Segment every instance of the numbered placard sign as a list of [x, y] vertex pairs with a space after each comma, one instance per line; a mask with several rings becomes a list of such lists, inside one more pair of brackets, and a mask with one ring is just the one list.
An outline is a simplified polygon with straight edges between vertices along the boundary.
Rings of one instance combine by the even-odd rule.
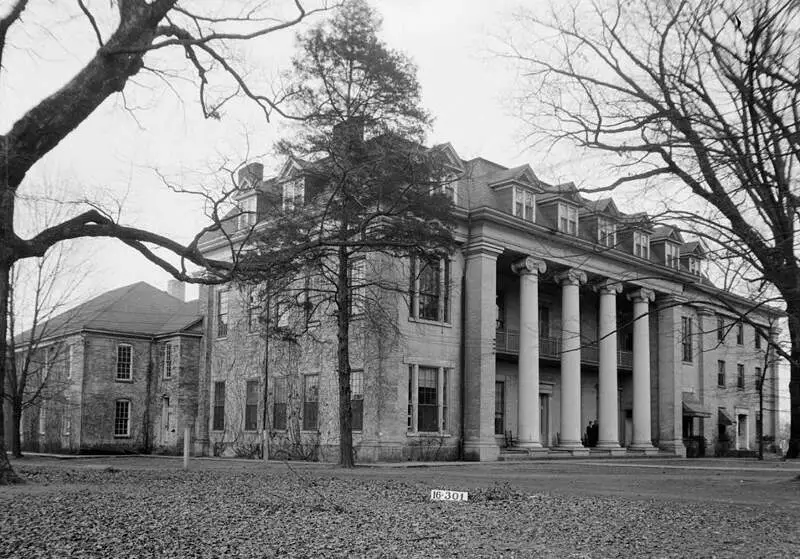
[[433, 489], [435, 490], [431, 490], [431, 501], [468, 501], [468, 493], [466, 492], [455, 491], [445, 490], [437, 490]]

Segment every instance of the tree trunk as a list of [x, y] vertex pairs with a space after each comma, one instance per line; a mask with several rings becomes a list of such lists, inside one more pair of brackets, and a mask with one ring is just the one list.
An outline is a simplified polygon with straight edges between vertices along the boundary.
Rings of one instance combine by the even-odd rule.
[[[7, 235], [2, 235], [0, 239], [0, 485], [23, 482], [13, 470], [6, 454], [5, 437], [5, 422], [4, 411], [6, 372], [7, 362], [6, 356], [7, 348], [7, 314], [9, 293], [10, 271], [10, 259], [8, 254], [2, 254], [4, 248], [9, 251]], [[13, 200], [10, 196], [6, 196], [6, 191], [0, 191], [0, 222], [12, 214]], [[6, 233], [12, 230], [7, 226], [0, 226], [0, 233]], [[10, 208], [7, 204], [11, 204]]]
[[[758, 380], [758, 388], [759, 402], [758, 415], [759, 419], [757, 423], [758, 457], [759, 461], [764, 459], [764, 438], [763, 434], [764, 430], [764, 408], [763, 401], [764, 379], [765, 377], [762, 372], [762, 376]], [[764, 370], [766, 370], [765, 366]]]
[[790, 438], [786, 458], [796, 459], [800, 453], [800, 308], [791, 306], [787, 309], [789, 329], [791, 343], [790, 380], [789, 384], [790, 402]]
[[21, 400], [15, 398], [15, 399], [12, 403], [12, 434], [11, 449], [12, 455], [16, 458], [22, 458], [21, 443], [21, 432], [22, 410]]
[[340, 454], [339, 465], [345, 468], [351, 468], [355, 466], [353, 453], [352, 430], [351, 394], [350, 385], [349, 332], [351, 313], [351, 295], [349, 285], [349, 260], [346, 247], [339, 247], [339, 255], [336, 300], [337, 298], [337, 360], [339, 392], [339, 416]]

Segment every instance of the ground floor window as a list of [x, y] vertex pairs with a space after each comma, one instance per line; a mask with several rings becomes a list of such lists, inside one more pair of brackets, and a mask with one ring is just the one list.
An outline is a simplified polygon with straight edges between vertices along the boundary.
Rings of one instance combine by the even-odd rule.
[[219, 381], [214, 383], [214, 400], [212, 426], [212, 430], [219, 431], [223, 431], [225, 427], [225, 381]]
[[363, 380], [363, 370], [351, 370], [350, 384], [351, 396], [352, 430], [360, 432], [363, 428], [363, 403], [364, 399]]
[[496, 435], [504, 435], [505, 431], [505, 381], [496, 381], [495, 386], [495, 412], [494, 431]]
[[409, 365], [408, 372], [409, 383], [408, 396], [408, 431], [413, 432], [447, 432], [448, 385], [449, 369], [442, 367], [434, 367], [418, 365]]
[[258, 427], [258, 395], [259, 381], [246, 381], [246, 388], [245, 415], [245, 422], [244, 429], [247, 431], [256, 431]]
[[126, 400], [116, 400], [115, 405], [114, 436], [117, 437], [126, 437], [130, 436], [130, 401]]
[[303, 430], [317, 430], [318, 426], [319, 378], [319, 374], [304, 375], [303, 406]]
[[275, 430], [287, 430], [287, 387], [286, 378], [274, 378], [274, 394], [273, 409], [272, 428]]

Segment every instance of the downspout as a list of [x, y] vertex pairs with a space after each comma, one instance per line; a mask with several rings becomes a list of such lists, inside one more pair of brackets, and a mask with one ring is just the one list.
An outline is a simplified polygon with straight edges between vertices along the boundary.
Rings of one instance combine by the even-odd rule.
[[[466, 333], [467, 327], [466, 300], [466, 261], [465, 259], [461, 277], [460, 309], [461, 315], [461, 326], [459, 356], [461, 374], [460, 375], [460, 428], [459, 461], [464, 461], [465, 427], [466, 406], [465, 402], [466, 394]], [[472, 236], [471, 225], [471, 214], [468, 210], [467, 237], [465, 246], [469, 245]]]
[[[263, 369], [264, 381], [262, 419], [262, 441], [263, 459], [268, 461], [270, 454], [270, 448], [269, 433], [267, 421], [268, 417], [268, 399], [269, 377], [269, 327], [268, 320], [265, 324], [265, 334], [264, 338], [265, 342], [264, 353], [264, 367]], [[266, 308], [269, 317], [269, 305], [270, 301], [268, 296]]]

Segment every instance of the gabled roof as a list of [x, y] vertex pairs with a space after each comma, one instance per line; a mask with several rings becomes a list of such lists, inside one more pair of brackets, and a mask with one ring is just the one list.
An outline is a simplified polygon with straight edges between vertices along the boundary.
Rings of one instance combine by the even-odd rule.
[[[85, 330], [98, 330], [119, 333], [145, 335], [165, 335], [180, 332], [197, 323], [203, 317], [198, 311], [197, 301], [184, 302], [144, 282], [140, 282], [109, 291], [91, 299], [51, 319], [40, 326], [41, 339], [61, 336]], [[25, 332], [16, 338], [17, 343], [24, 343], [30, 332]]]
[[287, 158], [287, 160], [281, 168], [274, 180], [279, 181], [289, 179], [304, 171], [308, 170], [312, 167], [312, 163], [308, 162], [297, 157], [292, 156]]
[[511, 182], [518, 182], [533, 185], [538, 185], [540, 182], [531, 168], [527, 163], [513, 168], [503, 170], [493, 174], [489, 183], [490, 186], [495, 186]]
[[574, 183], [570, 181], [570, 182], [554, 185], [548, 185], [545, 190], [545, 193], [538, 197], [539, 202], [541, 204], [557, 200], [563, 200], [582, 206], [585, 201], [580, 195], [578, 189]]
[[452, 145], [449, 143], [438, 144], [432, 147], [431, 151], [440, 152], [444, 154], [448, 166], [452, 167], [462, 173], [467, 169], [464, 162], [458, 155]]
[[700, 258], [704, 258], [707, 252], [705, 247], [701, 241], [696, 240], [687, 242], [681, 246], [680, 251], [680, 255], [683, 256], [691, 255], [696, 256]]
[[679, 230], [670, 226], [659, 226], [654, 229], [651, 238], [651, 243], [664, 240], [668, 240], [676, 243], [683, 244], [684, 240]]
[[591, 214], [600, 214], [607, 215], [612, 217], [619, 218], [623, 216], [622, 212], [620, 212], [612, 198], [608, 197], [596, 200], [584, 199], [583, 198], [584, 208], [582, 208], [582, 213]]

